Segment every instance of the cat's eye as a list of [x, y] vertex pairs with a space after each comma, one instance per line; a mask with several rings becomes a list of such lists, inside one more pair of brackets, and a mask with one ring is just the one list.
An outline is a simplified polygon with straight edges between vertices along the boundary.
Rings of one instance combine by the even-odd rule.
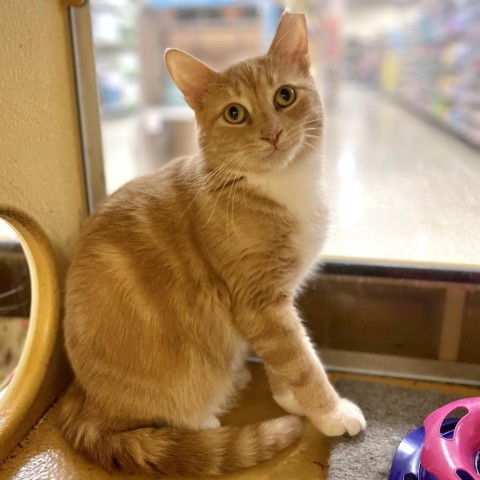
[[289, 106], [295, 101], [296, 97], [296, 93], [293, 87], [289, 86], [282, 86], [277, 90], [275, 94], [274, 101], [276, 105], [283, 108]]
[[242, 105], [238, 104], [231, 104], [226, 107], [224, 113], [224, 117], [226, 121], [232, 124], [239, 124], [245, 121], [247, 114], [246, 109]]

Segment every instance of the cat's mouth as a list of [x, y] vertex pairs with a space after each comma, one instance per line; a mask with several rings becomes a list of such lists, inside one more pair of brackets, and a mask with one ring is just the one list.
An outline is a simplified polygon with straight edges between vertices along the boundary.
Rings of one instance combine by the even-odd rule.
[[277, 156], [286, 153], [291, 149], [290, 145], [283, 143], [284, 144], [280, 144], [272, 145], [266, 149], [266, 157]]
[[295, 147], [290, 144], [283, 143], [281, 144], [273, 145], [263, 150], [260, 158], [261, 160], [262, 167], [268, 171], [281, 169], [287, 166], [292, 160], [296, 151]]

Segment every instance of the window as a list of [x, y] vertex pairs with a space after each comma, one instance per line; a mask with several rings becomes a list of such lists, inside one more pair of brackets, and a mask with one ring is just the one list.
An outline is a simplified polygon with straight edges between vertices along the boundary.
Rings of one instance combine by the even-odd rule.
[[480, 333], [480, 295], [476, 286], [480, 281], [480, 118], [477, 110], [480, 103], [480, 6], [476, 0], [338, 0], [278, 2], [254, 0], [187, 0], [176, 2], [165, 0], [128, 1], [91, 0], [107, 186], [109, 194], [130, 179], [155, 170], [174, 157], [197, 152], [194, 116], [166, 72], [163, 60], [165, 47], [185, 49], [214, 68], [222, 68], [233, 62], [265, 52], [273, 36], [278, 18], [286, 5], [308, 15], [312, 67], [325, 103], [325, 171], [333, 215], [330, 236], [324, 250], [325, 275], [301, 302], [310, 320], [323, 317], [319, 343], [325, 348], [432, 359], [480, 362], [480, 354], [472, 339]]

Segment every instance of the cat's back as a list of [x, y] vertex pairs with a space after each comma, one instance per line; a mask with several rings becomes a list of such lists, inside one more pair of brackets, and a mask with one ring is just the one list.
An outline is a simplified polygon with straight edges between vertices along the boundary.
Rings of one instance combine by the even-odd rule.
[[130, 284], [128, 277], [137, 279], [137, 284], [146, 285], [157, 282], [160, 270], [163, 277], [167, 277], [174, 268], [177, 274], [193, 259], [187, 258], [188, 250], [181, 247], [189, 244], [188, 223], [183, 216], [184, 206], [192, 194], [190, 185], [194, 176], [194, 163], [191, 158], [181, 158], [171, 162], [153, 174], [138, 178], [125, 185], [105, 200], [87, 221], [81, 238], [77, 246], [67, 278], [67, 306], [70, 300], [85, 299], [86, 291], [110, 285], [112, 280], [116, 279], [121, 283]]
[[[191, 179], [194, 175], [194, 162], [192, 158], [184, 157], [172, 161], [154, 173], [137, 178], [127, 183], [107, 198], [95, 211], [85, 224], [84, 231], [76, 252], [80, 253], [86, 249], [98, 248], [99, 243], [105, 242], [110, 245], [121, 244], [132, 244], [148, 242], [154, 233], [156, 238], [166, 237], [172, 234], [178, 235], [182, 227], [182, 206], [191, 195]], [[175, 227], [175, 232], [170, 231]]]
[[[85, 235], [88, 235], [99, 227], [103, 230], [111, 228], [120, 221], [120, 228], [127, 222], [135, 223], [141, 220], [141, 214], [155, 209], [158, 216], [167, 216], [166, 210], [178, 203], [179, 197], [187, 194], [188, 184], [187, 178], [193, 176], [193, 160], [187, 156], [172, 161], [155, 172], [147, 175], [136, 178], [125, 184], [112, 194], [101, 204], [96, 209], [85, 225]], [[107, 223], [103, 224], [103, 220], [118, 220], [112, 224]]]

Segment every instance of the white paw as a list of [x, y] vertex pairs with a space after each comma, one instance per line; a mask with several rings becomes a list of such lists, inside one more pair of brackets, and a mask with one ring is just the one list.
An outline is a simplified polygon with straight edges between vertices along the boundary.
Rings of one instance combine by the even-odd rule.
[[237, 374], [237, 376], [235, 380], [236, 388], [239, 390], [243, 390], [250, 382], [252, 378], [252, 376], [248, 368], [246, 367], [240, 370]]
[[294, 415], [303, 416], [305, 415], [303, 409], [298, 403], [293, 394], [290, 390], [286, 390], [280, 394], [273, 395], [275, 402], [280, 406], [287, 412]]
[[314, 419], [311, 419], [313, 424], [323, 433], [328, 436], [340, 436], [347, 432], [350, 436], [354, 436], [366, 428], [366, 421], [360, 408], [352, 402], [346, 399], [342, 398], [332, 412], [320, 416]]
[[201, 424], [199, 428], [201, 430], [215, 429], [220, 427], [221, 425], [220, 421], [219, 420], [216, 416], [212, 415], [212, 416], [204, 420]]

